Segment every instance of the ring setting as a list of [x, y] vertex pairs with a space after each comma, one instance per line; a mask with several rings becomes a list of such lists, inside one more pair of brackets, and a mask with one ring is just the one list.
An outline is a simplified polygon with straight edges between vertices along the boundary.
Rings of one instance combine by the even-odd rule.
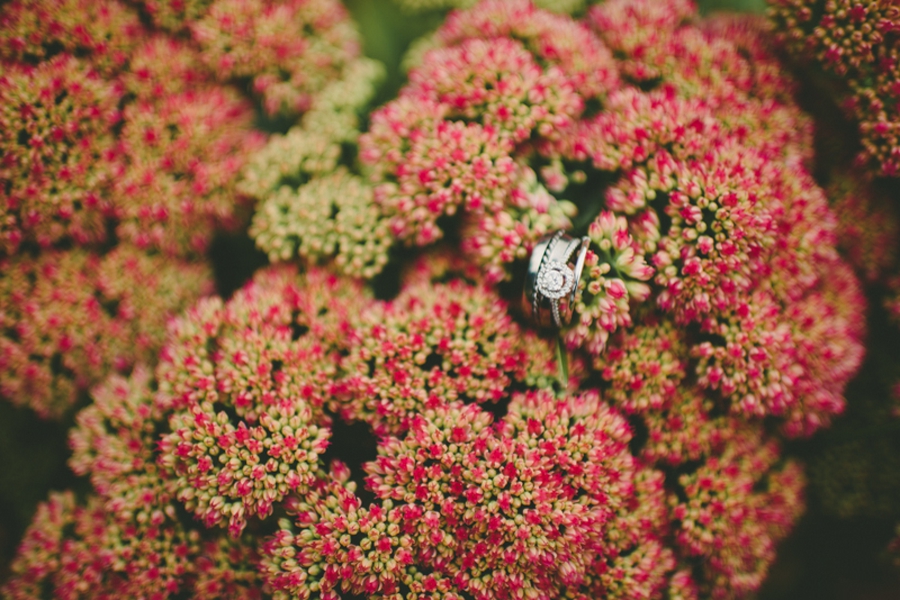
[[571, 292], [574, 287], [575, 281], [575, 275], [573, 270], [565, 264], [559, 261], [553, 260], [547, 263], [538, 274], [537, 281], [537, 291], [543, 296], [552, 300], [558, 300]]
[[536, 243], [531, 256], [525, 282], [524, 297], [525, 310], [538, 327], [553, 327], [560, 329], [570, 323], [579, 283], [590, 241], [588, 237], [574, 238], [561, 231], [557, 232], [543, 237]]

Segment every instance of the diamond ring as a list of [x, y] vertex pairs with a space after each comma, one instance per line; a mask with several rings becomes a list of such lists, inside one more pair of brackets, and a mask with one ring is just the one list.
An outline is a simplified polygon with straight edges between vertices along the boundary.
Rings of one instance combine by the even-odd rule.
[[[525, 282], [525, 309], [538, 326], [562, 328], [570, 322], [578, 286], [589, 244], [589, 237], [575, 239], [559, 231], [540, 239], [533, 249]], [[571, 261], [577, 250], [577, 257], [572, 265]]]

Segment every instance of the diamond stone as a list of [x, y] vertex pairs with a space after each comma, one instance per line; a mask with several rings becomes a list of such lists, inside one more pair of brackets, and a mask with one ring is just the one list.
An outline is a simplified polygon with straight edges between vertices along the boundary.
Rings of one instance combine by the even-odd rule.
[[564, 263], [557, 261], [551, 261], [544, 265], [537, 277], [537, 291], [546, 298], [555, 300], [563, 297], [573, 290], [575, 279], [574, 272]]

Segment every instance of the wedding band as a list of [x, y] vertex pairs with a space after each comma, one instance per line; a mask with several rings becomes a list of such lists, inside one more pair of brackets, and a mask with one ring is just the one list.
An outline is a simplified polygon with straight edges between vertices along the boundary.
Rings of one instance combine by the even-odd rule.
[[[529, 262], [524, 291], [524, 310], [539, 327], [551, 327], [562, 328], [571, 321], [578, 286], [590, 241], [588, 237], [573, 238], [561, 231], [542, 237], [534, 247]], [[578, 251], [573, 265], [572, 258]]]

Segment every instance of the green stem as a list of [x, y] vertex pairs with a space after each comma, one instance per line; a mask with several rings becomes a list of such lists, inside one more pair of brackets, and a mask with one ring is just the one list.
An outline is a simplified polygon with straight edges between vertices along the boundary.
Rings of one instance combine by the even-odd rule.
[[556, 341], [556, 345], [558, 369], [558, 380], [561, 386], [561, 392], [567, 390], [569, 382], [567, 356], [561, 336], [557, 336]]

